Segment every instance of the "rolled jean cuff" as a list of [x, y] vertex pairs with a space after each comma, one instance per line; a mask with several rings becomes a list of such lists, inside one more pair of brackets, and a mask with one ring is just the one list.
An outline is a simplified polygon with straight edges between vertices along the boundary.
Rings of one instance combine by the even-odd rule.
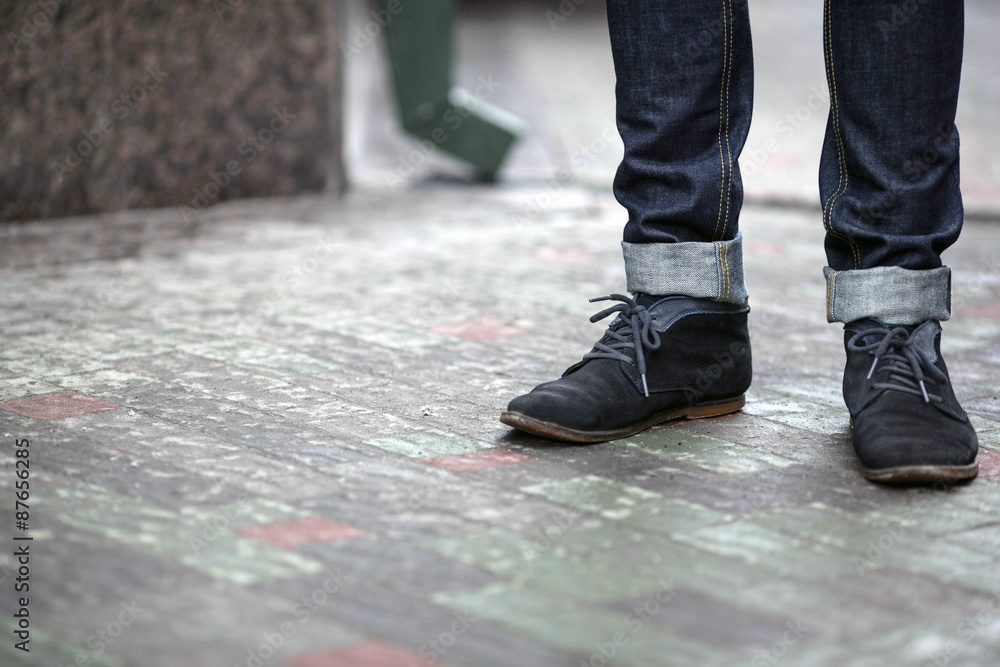
[[829, 267], [824, 268], [827, 285], [827, 318], [829, 322], [849, 323], [864, 318], [873, 318], [885, 324], [914, 324], [933, 319], [943, 321], [950, 318], [951, 308], [951, 267], [943, 266], [935, 269], [925, 270], [914, 270], [897, 267], [880, 267], [859, 270], [835, 271]]
[[663, 243], [622, 243], [627, 280], [627, 288], [629, 292], [663, 296], [678, 295], [711, 299], [719, 302], [746, 305], [747, 297], [743, 270], [742, 237], [739, 233], [732, 241]]

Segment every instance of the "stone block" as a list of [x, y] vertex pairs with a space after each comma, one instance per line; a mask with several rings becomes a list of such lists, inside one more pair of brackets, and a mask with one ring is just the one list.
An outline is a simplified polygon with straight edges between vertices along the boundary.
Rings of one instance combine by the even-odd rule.
[[188, 220], [218, 201], [342, 188], [340, 98], [339, 4], [330, 0], [249, 3], [244, 0], [184, 0], [166, 5], [145, 0], [74, 2], [68, 0], [13, 1], [0, 6], [5, 43], [0, 58], [0, 220], [22, 220], [151, 207], [173, 207]]

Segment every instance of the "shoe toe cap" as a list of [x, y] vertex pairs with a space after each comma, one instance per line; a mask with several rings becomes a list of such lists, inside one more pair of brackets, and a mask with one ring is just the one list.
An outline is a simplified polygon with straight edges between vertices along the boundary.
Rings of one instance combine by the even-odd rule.
[[560, 385], [557, 381], [538, 387], [530, 393], [514, 398], [509, 404], [507, 410], [535, 420], [559, 425], [568, 428], [587, 431], [597, 428], [601, 423], [600, 407], [586, 393], [574, 390], [572, 386]]
[[854, 423], [854, 446], [858, 457], [863, 465], [870, 469], [880, 469], [911, 466], [967, 466], [975, 461], [978, 450], [978, 441], [975, 431], [967, 419], [959, 420], [933, 409], [927, 409], [923, 404], [910, 409], [881, 410], [872, 412], [866, 411], [856, 417]]

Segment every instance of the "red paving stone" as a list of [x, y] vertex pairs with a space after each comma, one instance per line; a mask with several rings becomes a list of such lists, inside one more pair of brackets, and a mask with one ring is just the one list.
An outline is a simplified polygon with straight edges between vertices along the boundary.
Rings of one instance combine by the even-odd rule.
[[267, 524], [236, 528], [237, 533], [243, 536], [264, 541], [280, 547], [293, 548], [301, 545], [339, 539], [347, 539], [364, 535], [366, 531], [320, 517], [312, 516]]
[[979, 460], [979, 477], [996, 477], [1000, 476], [1000, 453], [989, 449], [980, 448], [978, 456]]
[[286, 662], [290, 667], [419, 667], [432, 664], [418, 655], [396, 647], [374, 642], [370, 642], [342, 648], [332, 649], [287, 657]]
[[431, 329], [435, 332], [473, 342], [485, 341], [514, 336], [527, 333], [526, 330], [488, 320], [480, 320], [478, 321], [441, 326]]
[[421, 459], [424, 462], [442, 468], [458, 472], [473, 470], [485, 469], [532, 460], [530, 456], [513, 452], [502, 448], [495, 448], [466, 454], [452, 455], [446, 455]]
[[957, 309], [957, 314], [970, 317], [989, 319], [1000, 319], [1000, 301], [997, 302], [966, 306]]
[[744, 248], [747, 255], [752, 256], [764, 256], [762, 255], [778, 256], [787, 254], [787, 248], [779, 244], [746, 240], [744, 243]]
[[88, 396], [70, 392], [25, 397], [0, 402], [0, 408], [12, 411], [40, 420], [49, 420], [76, 416], [103, 411], [116, 410], [119, 406]]

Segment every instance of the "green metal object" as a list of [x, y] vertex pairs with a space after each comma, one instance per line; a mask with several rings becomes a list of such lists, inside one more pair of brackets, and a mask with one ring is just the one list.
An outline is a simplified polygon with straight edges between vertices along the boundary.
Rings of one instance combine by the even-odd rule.
[[410, 134], [433, 143], [441, 149], [473, 165], [484, 179], [493, 179], [509, 149], [523, 132], [526, 125], [519, 118], [492, 105], [487, 101], [501, 85], [493, 76], [482, 76], [472, 91], [452, 86], [454, 0], [383, 0], [381, 4], [399, 117], [403, 127]]

